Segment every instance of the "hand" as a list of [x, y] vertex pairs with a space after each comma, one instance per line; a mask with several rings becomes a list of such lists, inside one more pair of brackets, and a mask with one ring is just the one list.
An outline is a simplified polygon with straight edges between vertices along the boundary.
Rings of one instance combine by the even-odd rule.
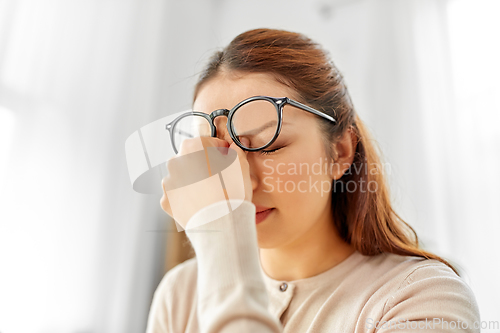
[[[203, 208], [219, 201], [234, 199], [252, 201], [253, 191], [250, 177], [249, 166], [245, 151], [239, 148], [234, 142], [230, 145], [227, 141], [212, 137], [197, 137], [184, 140], [178, 154], [167, 161], [167, 168], [170, 174], [162, 180], [163, 194], [161, 205], [163, 210], [185, 229], [190, 218], [197, 212]], [[223, 179], [225, 189], [223, 189], [220, 178]], [[242, 138], [244, 144], [247, 143], [246, 138]]]

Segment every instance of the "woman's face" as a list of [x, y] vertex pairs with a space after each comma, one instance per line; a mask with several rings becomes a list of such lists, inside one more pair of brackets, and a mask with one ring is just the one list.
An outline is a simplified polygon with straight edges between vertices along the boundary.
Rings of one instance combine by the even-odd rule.
[[[300, 243], [311, 237], [320, 230], [327, 228], [327, 224], [332, 225], [331, 202], [331, 190], [332, 178], [325, 171], [326, 156], [317, 121], [318, 116], [288, 105], [283, 110], [283, 125], [277, 140], [264, 150], [272, 150], [276, 148], [282, 148], [268, 155], [257, 152], [247, 152], [253, 189], [253, 203], [257, 206], [274, 208], [267, 218], [257, 225], [257, 230], [259, 247], [267, 249], [290, 246]], [[292, 89], [278, 82], [268, 74], [261, 73], [239, 74], [232, 72], [223, 72], [204, 84], [199, 91], [193, 106], [194, 110], [208, 113], [218, 109], [231, 109], [239, 102], [251, 96], [262, 95], [274, 97], [288, 97], [296, 100], [296, 95]], [[227, 118], [220, 116], [215, 119], [218, 137], [232, 143], [226, 127]]]

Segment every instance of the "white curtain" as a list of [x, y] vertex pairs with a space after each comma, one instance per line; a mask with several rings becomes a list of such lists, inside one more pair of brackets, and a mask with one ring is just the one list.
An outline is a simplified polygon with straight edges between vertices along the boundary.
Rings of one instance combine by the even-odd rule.
[[500, 109], [496, 95], [500, 92], [497, 38], [500, 31], [495, 14], [499, 10], [497, 1], [381, 0], [251, 1], [129, 1], [0, 0], [0, 332], [143, 332], [152, 294], [163, 273], [164, 241], [169, 224], [159, 205], [159, 197], [137, 194], [130, 188], [123, 147], [127, 136], [145, 124], [189, 107], [195, 76], [213, 50], [228, 43], [236, 34], [252, 28], [271, 27], [303, 32], [325, 46], [345, 77], [358, 112], [373, 132], [391, 166], [390, 180], [396, 209], [418, 232], [424, 247], [456, 263], [476, 295], [483, 320], [500, 321], [499, 250], [494, 244], [500, 231], [499, 217]]
[[[210, 46], [209, 30], [197, 28], [209, 25], [210, 2], [196, 1], [199, 12], [191, 12], [188, 5], [176, 2], [132, 0], [125, 1], [1, 0], [0, 5], [0, 129], [2, 135], [0, 177], [0, 332], [52, 333], [91, 332], [114, 333], [143, 332], [153, 292], [163, 274], [166, 231], [170, 225], [159, 204], [160, 197], [137, 194], [131, 188], [125, 157], [125, 139], [143, 125], [189, 106], [197, 62]], [[179, 20], [178, 13], [189, 14], [190, 20]]]

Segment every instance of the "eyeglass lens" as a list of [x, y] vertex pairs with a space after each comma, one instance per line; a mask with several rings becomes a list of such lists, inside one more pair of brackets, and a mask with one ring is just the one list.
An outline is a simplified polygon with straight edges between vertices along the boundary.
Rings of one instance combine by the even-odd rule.
[[[237, 109], [233, 115], [231, 126], [238, 140], [244, 136], [249, 140], [248, 148], [259, 148], [263, 147], [271, 141], [277, 131], [278, 121], [278, 114], [274, 104], [266, 100], [254, 100], [243, 105]], [[188, 138], [207, 136], [211, 134], [209, 122], [204, 117], [191, 114], [182, 118], [173, 128], [174, 138], [174, 145], [179, 152], [183, 141]]]

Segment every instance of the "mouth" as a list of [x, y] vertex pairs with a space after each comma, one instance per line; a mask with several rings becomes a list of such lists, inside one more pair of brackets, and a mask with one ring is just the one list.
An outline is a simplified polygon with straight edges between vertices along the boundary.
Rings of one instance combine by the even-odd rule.
[[258, 224], [264, 221], [275, 209], [274, 208], [270, 208], [268, 209], [264, 209], [257, 212], [256, 213], [256, 224]]

